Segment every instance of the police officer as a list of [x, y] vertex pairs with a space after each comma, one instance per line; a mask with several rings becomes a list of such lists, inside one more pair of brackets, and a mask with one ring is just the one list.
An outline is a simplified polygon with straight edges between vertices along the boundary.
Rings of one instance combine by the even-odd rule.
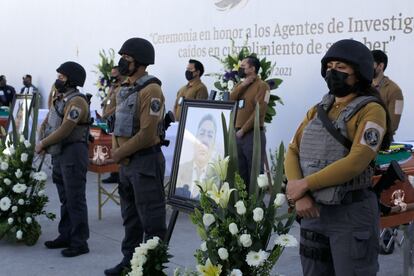
[[83, 67], [77, 63], [69, 61], [64, 63], [57, 68], [58, 77], [54, 85], [57, 92], [49, 111], [45, 129], [45, 137], [36, 146], [35, 151], [39, 153], [45, 150], [52, 155], [53, 173], [53, 180], [57, 187], [59, 197], [61, 204], [61, 217], [58, 228], [59, 236], [54, 240], [44, 242], [48, 249], [65, 248], [61, 253], [66, 257], [73, 257], [89, 252], [87, 241], [89, 237], [89, 232], [87, 208], [85, 193], [85, 189], [88, 159], [88, 143], [90, 115], [86, 97], [78, 91], [77, 86], [83, 86], [86, 78], [86, 73]]
[[4, 75], [0, 75], [0, 106], [10, 106], [16, 93], [14, 87], [7, 85], [7, 80], [5, 76]]
[[176, 121], [180, 120], [183, 99], [208, 99], [208, 93], [207, 88], [204, 84], [200, 79], [204, 72], [204, 68], [202, 63], [198, 60], [190, 59], [185, 72], [185, 76], [188, 82], [188, 83], [179, 90], [177, 94], [175, 103], [174, 108], [174, 114]]
[[125, 234], [122, 244], [123, 260], [114, 267], [106, 270], [104, 275], [120, 275], [124, 269], [130, 267], [130, 261], [136, 246], [145, 240], [157, 236], [163, 239], [166, 233], [166, 215], [163, 183], [165, 167], [165, 160], [160, 148], [160, 129], [163, 123], [164, 104], [165, 100], [161, 88], [161, 82], [156, 77], [149, 75], [146, 71], [147, 66], [154, 63], [155, 52], [151, 42], [141, 38], [132, 38], [125, 41], [118, 53], [122, 56], [119, 62], [119, 70], [122, 75], [128, 76], [121, 89], [117, 94], [116, 101], [115, 122], [113, 136], [113, 146], [112, 157], [114, 161], [120, 163], [120, 176], [119, 191], [121, 202], [121, 212], [125, 229]]
[[379, 268], [378, 261], [379, 214], [377, 198], [370, 188], [373, 171], [370, 163], [376, 156], [379, 149], [388, 147], [390, 140], [390, 131], [385, 108], [377, 93], [371, 86], [373, 75], [372, 65], [373, 59], [370, 50], [360, 42], [352, 40], [340, 40], [331, 46], [321, 61], [321, 73], [327, 83], [330, 92], [323, 97], [322, 101], [308, 111], [289, 146], [285, 163], [286, 174], [288, 178], [287, 195], [290, 205], [295, 205], [297, 215], [301, 217], [301, 239], [300, 250], [302, 266], [304, 275], [366, 275], [376, 275]]
[[250, 183], [250, 177], [252, 165], [253, 147], [253, 132], [256, 102], [259, 104], [260, 133], [261, 139], [261, 155], [262, 159], [261, 164], [261, 171], [263, 171], [264, 157], [265, 157], [266, 139], [264, 129], [264, 120], [270, 95], [270, 89], [267, 83], [262, 80], [258, 76], [258, 72], [260, 68], [260, 62], [254, 54], [242, 60], [238, 74], [243, 80], [235, 86], [230, 95], [231, 100], [237, 101], [237, 115], [235, 124], [236, 134], [236, 138], [238, 153], [238, 161], [239, 171], [244, 181], [247, 185]]
[[384, 71], [386, 70], [388, 62], [388, 57], [383, 51], [379, 50], [373, 50], [372, 52], [374, 59], [374, 77], [372, 85], [378, 90], [380, 96], [388, 110], [390, 116], [391, 122], [392, 134], [394, 135], [398, 128], [403, 110], [404, 100], [402, 92], [399, 86], [388, 77], [384, 75]]

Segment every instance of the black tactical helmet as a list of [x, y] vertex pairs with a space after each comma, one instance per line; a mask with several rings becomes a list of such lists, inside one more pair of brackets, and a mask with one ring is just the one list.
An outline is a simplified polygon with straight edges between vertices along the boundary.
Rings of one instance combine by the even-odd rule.
[[82, 87], [84, 85], [86, 77], [86, 72], [82, 66], [75, 62], [69, 61], [60, 65], [56, 70], [59, 73], [65, 75], [68, 79], [67, 84], [68, 82], [68, 86], [78, 86]]
[[366, 46], [360, 42], [353, 40], [349, 39], [345, 39], [336, 42], [330, 47], [325, 55], [321, 61], [321, 74], [324, 79], [326, 75], [327, 63], [330, 61], [335, 60], [342, 61], [353, 66], [354, 70], [361, 82], [363, 82], [367, 84], [371, 84], [374, 73], [373, 65], [374, 61], [373, 57], [370, 50]]
[[125, 54], [134, 58], [135, 61], [140, 64], [145, 65], [154, 64], [155, 54], [154, 48], [152, 44], [148, 41], [142, 38], [131, 38], [124, 42], [124, 43], [118, 53], [121, 54], [119, 55]]

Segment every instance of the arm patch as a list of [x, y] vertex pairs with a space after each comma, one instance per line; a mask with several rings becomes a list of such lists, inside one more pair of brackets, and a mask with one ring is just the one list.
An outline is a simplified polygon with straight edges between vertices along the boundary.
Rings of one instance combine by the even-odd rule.
[[72, 121], [74, 122], [78, 122], [80, 120], [81, 108], [76, 106], [72, 106], [68, 114], [67, 119]]
[[161, 102], [159, 98], [151, 98], [150, 111], [150, 115], [158, 116], [160, 115], [161, 107]]
[[368, 121], [365, 126], [362, 135], [361, 134], [360, 144], [365, 145], [372, 149], [373, 151], [377, 152], [379, 148], [385, 131], [384, 128], [374, 122]]

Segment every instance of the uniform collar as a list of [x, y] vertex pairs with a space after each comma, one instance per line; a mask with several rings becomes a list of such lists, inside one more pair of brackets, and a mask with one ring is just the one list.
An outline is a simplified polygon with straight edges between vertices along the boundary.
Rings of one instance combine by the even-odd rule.
[[199, 79], [194, 79], [196, 80], [189, 81], [187, 85], [187, 87], [192, 87], [199, 84], [200, 82], [201, 84], [201, 80]]

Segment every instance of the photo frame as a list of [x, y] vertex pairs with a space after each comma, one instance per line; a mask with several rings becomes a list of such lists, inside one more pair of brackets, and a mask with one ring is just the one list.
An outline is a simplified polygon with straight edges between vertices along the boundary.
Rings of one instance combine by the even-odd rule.
[[223, 113], [226, 123], [227, 129], [229, 128], [231, 112], [236, 112], [236, 103], [227, 101], [195, 100], [190, 100], [184, 99], [183, 103], [181, 120], [179, 123], [175, 148], [167, 203], [184, 211], [191, 212], [199, 205], [199, 189], [195, 182], [197, 180], [202, 181], [206, 176], [209, 163], [215, 161], [219, 156], [224, 159], [224, 138], [222, 118]]
[[29, 94], [16, 94], [14, 98], [10, 107], [9, 116], [6, 129], [6, 142], [9, 136], [12, 132], [12, 115], [15, 122], [17, 133], [22, 133], [26, 124], [26, 120], [28, 120], [29, 132], [30, 134], [30, 129], [32, 124], [30, 123], [33, 119], [32, 114], [33, 108], [33, 95]]

